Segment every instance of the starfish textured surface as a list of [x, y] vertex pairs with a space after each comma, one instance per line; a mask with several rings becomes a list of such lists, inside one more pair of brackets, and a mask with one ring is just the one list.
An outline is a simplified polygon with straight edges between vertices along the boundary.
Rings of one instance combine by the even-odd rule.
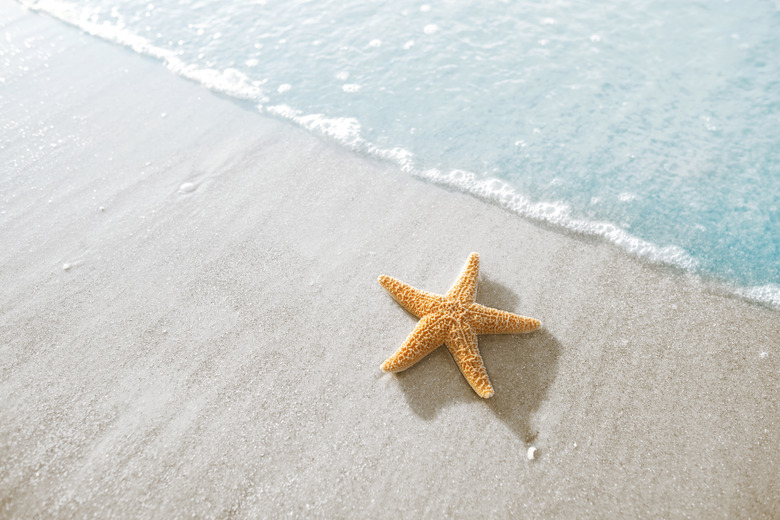
[[443, 296], [422, 291], [389, 276], [379, 276], [379, 282], [400, 305], [420, 319], [419, 323], [397, 351], [381, 365], [382, 370], [389, 372], [398, 372], [409, 368], [441, 345], [445, 344], [468, 382], [480, 397], [489, 398], [494, 392], [478, 348], [477, 335], [482, 334], [503, 334], [526, 333], [536, 330], [542, 325], [538, 320], [483, 306], [475, 302], [479, 269], [479, 254], [471, 253], [461, 274], [450, 290]]

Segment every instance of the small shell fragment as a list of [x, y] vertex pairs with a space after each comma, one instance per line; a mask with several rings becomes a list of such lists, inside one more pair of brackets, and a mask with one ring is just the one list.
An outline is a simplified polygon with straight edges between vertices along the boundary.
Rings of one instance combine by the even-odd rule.
[[533, 460], [536, 458], [536, 454], [537, 448], [532, 446], [527, 449], [527, 451], [526, 456], [528, 460]]

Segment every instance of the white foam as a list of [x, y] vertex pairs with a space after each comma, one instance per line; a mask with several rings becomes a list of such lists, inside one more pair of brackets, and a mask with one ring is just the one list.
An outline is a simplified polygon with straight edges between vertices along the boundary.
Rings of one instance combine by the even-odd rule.
[[75, 26], [87, 33], [130, 48], [138, 53], [161, 60], [172, 72], [200, 83], [211, 90], [226, 94], [232, 97], [258, 102], [267, 101], [257, 82], [252, 82], [246, 75], [235, 69], [229, 68], [222, 71], [201, 67], [197, 65], [185, 63], [175, 52], [155, 46], [145, 38], [135, 34], [125, 28], [120, 16], [115, 16], [116, 22], [105, 21], [101, 23], [93, 22], [98, 11], [87, 7], [79, 8], [58, 0], [21, 0], [22, 5], [34, 11], [42, 11], [62, 21]]
[[662, 247], [634, 236], [612, 223], [587, 220], [573, 217], [569, 206], [562, 202], [534, 202], [518, 192], [510, 185], [500, 179], [488, 177], [479, 178], [475, 173], [463, 170], [441, 171], [437, 169], [418, 170], [413, 153], [402, 148], [382, 149], [363, 139], [359, 121], [353, 118], [332, 118], [319, 114], [304, 115], [300, 111], [286, 105], [266, 107], [267, 112], [291, 121], [315, 133], [331, 138], [355, 151], [390, 161], [398, 165], [404, 171], [434, 183], [466, 192], [496, 204], [526, 218], [562, 227], [581, 234], [599, 236], [627, 251], [634, 256], [656, 263], [665, 264], [695, 272], [698, 262], [679, 246], [671, 245]]
[[204, 69], [194, 65], [186, 65], [177, 59], [175, 60], [166, 60], [166, 64], [170, 70], [186, 78], [196, 81], [212, 91], [219, 92], [235, 98], [258, 102], [267, 101], [258, 85], [238, 70], [230, 68], [221, 71], [213, 69]]
[[[661, 246], [634, 236], [611, 222], [593, 221], [572, 216], [570, 207], [563, 202], [533, 201], [521, 194], [513, 187], [500, 179], [489, 177], [481, 177], [472, 172], [457, 169], [446, 172], [435, 169], [420, 169], [412, 152], [399, 147], [388, 149], [378, 147], [362, 138], [360, 122], [353, 118], [332, 118], [319, 114], [305, 114], [286, 105], [267, 107], [267, 112], [291, 121], [312, 132], [332, 139], [354, 151], [392, 162], [400, 167], [402, 171], [427, 180], [433, 183], [469, 193], [479, 198], [496, 204], [512, 212], [528, 219], [561, 227], [580, 234], [600, 237], [626, 251], [633, 256], [655, 264], [673, 266], [689, 272], [696, 272], [699, 266], [698, 261], [682, 248], [676, 245]], [[769, 305], [780, 309], [780, 285], [770, 284], [765, 286], [746, 288], [733, 288], [729, 291], [752, 301]], [[624, 199], [634, 199], [633, 195]]]
[[315, 133], [331, 138], [355, 151], [390, 161], [398, 165], [404, 171], [434, 183], [466, 192], [496, 204], [526, 218], [559, 226], [581, 234], [599, 236], [638, 257], [655, 263], [666, 264], [693, 271], [698, 267], [698, 262], [680, 247], [672, 245], [662, 247], [634, 236], [612, 223], [585, 220], [573, 217], [569, 206], [562, 202], [534, 202], [518, 192], [510, 185], [500, 179], [488, 177], [479, 178], [475, 173], [463, 170], [441, 171], [437, 169], [418, 169], [413, 153], [402, 148], [382, 149], [363, 139], [359, 121], [353, 118], [330, 118], [320, 114], [307, 115], [286, 105], [266, 107], [267, 112], [291, 121]]
[[496, 178], [478, 178], [474, 173], [456, 170], [447, 173], [434, 169], [419, 172], [420, 176], [433, 182], [469, 192], [483, 199], [488, 200], [527, 218], [563, 227], [581, 234], [600, 236], [636, 256], [652, 262], [671, 265], [688, 270], [695, 270], [698, 265], [697, 261], [681, 248], [673, 245], [662, 247], [634, 236], [612, 223], [586, 220], [573, 217], [567, 204], [560, 202], [534, 202], [516, 191], [512, 186]]
[[361, 149], [366, 143], [361, 136], [361, 126], [358, 120], [353, 118], [329, 118], [319, 114], [302, 115], [301, 111], [293, 109], [287, 105], [266, 106], [266, 111], [294, 122], [310, 131], [329, 137], [353, 149]]
[[756, 301], [780, 309], [780, 285], [776, 284], [768, 284], [761, 286], [756, 286], [744, 288], [737, 288], [734, 292], [740, 296], [749, 300]]

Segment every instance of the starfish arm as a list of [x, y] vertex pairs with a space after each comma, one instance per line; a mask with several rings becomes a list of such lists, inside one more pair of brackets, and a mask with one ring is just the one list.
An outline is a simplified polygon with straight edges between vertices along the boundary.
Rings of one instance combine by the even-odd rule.
[[479, 272], [479, 254], [473, 251], [470, 255], [458, 279], [448, 292], [446, 298], [454, 299], [466, 303], [475, 301], [477, 289], [477, 280]]
[[422, 291], [389, 276], [384, 275], [379, 277], [378, 281], [391, 295], [400, 305], [417, 317], [421, 318], [425, 315], [433, 311], [434, 307], [438, 305], [442, 298], [441, 296]]
[[491, 308], [475, 303], [470, 306], [468, 317], [468, 321], [475, 330], [477, 334], [493, 334], [526, 333], [536, 330], [541, 326], [541, 322], [535, 319]]
[[493, 396], [494, 392], [480, 353], [478, 349], [477, 334], [470, 326], [464, 324], [452, 329], [449, 333], [446, 342], [447, 347], [467, 381], [480, 397], [487, 398]]
[[444, 343], [447, 332], [450, 327], [450, 319], [440, 314], [432, 314], [422, 318], [413, 331], [397, 351], [381, 365], [381, 369], [386, 372], [398, 372], [409, 368]]

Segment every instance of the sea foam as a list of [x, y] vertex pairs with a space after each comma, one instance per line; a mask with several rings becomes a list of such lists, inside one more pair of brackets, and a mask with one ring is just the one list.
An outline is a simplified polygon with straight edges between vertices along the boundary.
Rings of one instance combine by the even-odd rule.
[[263, 103], [267, 99], [260, 87], [262, 82], [250, 80], [246, 75], [235, 69], [230, 68], [219, 70], [186, 63], [173, 51], [153, 45], [149, 40], [128, 30], [120, 18], [114, 23], [106, 21], [98, 22], [94, 21], [96, 12], [94, 8], [76, 6], [60, 0], [37, 0], [33, 1], [21, 1], [22, 5], [32, 10], [44, 12], [80, 29], [89, 34], [127, 47], [140, 54], [155, 58], [163, 62], [168, 69], [181, 76], [199, 83], [211, 90], [239, 99]]

